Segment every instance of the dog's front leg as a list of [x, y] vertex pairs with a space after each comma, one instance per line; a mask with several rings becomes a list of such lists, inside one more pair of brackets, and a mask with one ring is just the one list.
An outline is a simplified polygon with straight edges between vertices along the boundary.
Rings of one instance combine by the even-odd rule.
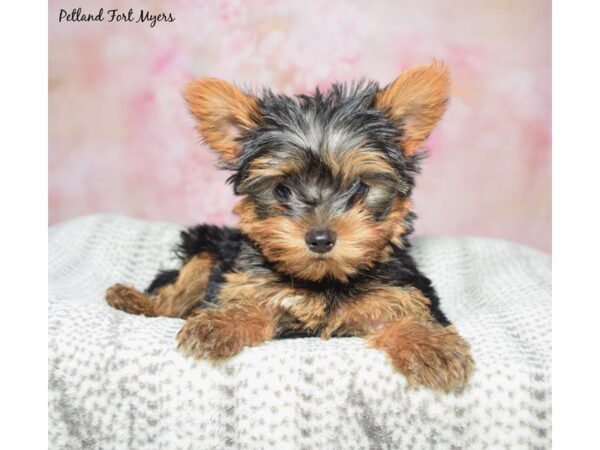
[[265, 306], [258, 304], [241, 303], [215, 309], [204, 309], [188, 319], [178, 334], [177, 339], [181, 350], [188, 355], [198, 359], [222, 360], [232, 357], [238, 353], [246, 346], [255, 346], [273, 338], [276, 328], [275, 318]]
[[474, 369], [474, 364], [468, 343], [458, 335], [454, 326], [443, 326], [435, 321], [422, 318], [413, 318], [409, 316], [388, 323], [381, 329], [368, 337], [370, 345], [386, 352], [390, 361], [395, 368], [406, 376], [408, 382], [412, 387], [421, 385], [436, 389], [447, 390], [462, 387], [466, 384]]

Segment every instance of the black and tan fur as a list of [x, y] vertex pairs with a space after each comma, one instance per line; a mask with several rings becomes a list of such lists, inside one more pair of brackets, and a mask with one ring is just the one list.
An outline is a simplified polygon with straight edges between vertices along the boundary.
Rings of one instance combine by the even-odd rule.
[[[364, 336], [372, 347], [386, 351], [393, 366], [405, 375], [411, 384], [446, 390], [466, 385], [474, 367], [468, 344], [460, 337], [441, 310], [439, 300], [429, 279], [420, 273], [408, 252], [413, 219], [410, 199], [421, 156], [419, 149], [445, 110], [449, 86], [447, 67], [435, 63], [407, 70], [383, 90], [374, 82], [362, 82], [349, 86], [335, 84], [328, 93], [315, 92], [312, 96], [286, 97], [265, 90], [259, 95], [248, 94], [228, 83], [214, 79], [201, 79], [188, 85], [185, 95], [204, 141], [220, 154], [222, 168], [233, 171], [230, 181], [240, 199], [234, 210], [240, 217], [239, 229], [201, 225], [183, 232], [177, 251], [183, 262], [180, 270], [160, 272], [145, 294], [123, 285], [114, 285], [107, 294], [108, 304], [127, 312], [149, 316], [183, 317], [187, 320], [177, 337], [181, 350], [195, 358], [221, 359], [231, 357], [247, 346], [256, 346], [272, 338], [296, 336]], [[327, 248], [314, 246], [314, 230], [327, 229]]]

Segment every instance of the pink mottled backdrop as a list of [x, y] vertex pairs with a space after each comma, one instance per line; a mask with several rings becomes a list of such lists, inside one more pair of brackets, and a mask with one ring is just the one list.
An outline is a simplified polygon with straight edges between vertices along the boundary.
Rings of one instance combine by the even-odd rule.
[[[302, 93], [317, 85], [325, 87], [333, 81], [367, 77], [387, 83], [407, 67], [437, 58], [449, 63], [453, 78], [452, 102], [444, 119], [427, 143], [431, 156], [424, 167], [415, 198], [418, 234], [454, 234], [498, 237], [515, 240], [550, 252], [551, 240], [551, 38], [551, 8], [549, 0], [483, 0], [457, 1], [435, 0], [344, 1], [338, 0], [298, 1], [118, 0], [94, 1], [49, 0], [49, 190], [50, 224], [92, 212], [116, 212], [142, 218], [166, 220], [190, 224], [203, 221], [233, 225], [233, 196], [224, 184], [227, 174], [212, 169], [213, 155], [199, 145], [180, 93], [183, 85], [195, 77], [212, 76], [254, 86], [265, 84], [285, 93]], [[151, 27], [141, 23], [58, 23], [59, 11], [76, 7], [92, 13], [113, 8], [171, 12], [176, 20]]]

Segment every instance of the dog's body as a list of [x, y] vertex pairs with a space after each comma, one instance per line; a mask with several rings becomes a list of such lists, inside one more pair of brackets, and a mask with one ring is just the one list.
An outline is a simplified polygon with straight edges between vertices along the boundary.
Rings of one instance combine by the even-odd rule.
[[449, 83], [446, 69], [439, 64], [410, 69], [383, 90], [374, 83], [360, 83], [348, 89], [338, 84], [326, 95], [287, 97], [265, 92], [261, 98], [249, 95], [226, 83], [209, 78], [190, 84], [185, 93], [204, 140], [221, 155], [222, 166], [235, 172], [230, 179], [237, 194], [243, 196], [234, 211], [240, 216], [240, 229], [202, 225], [183, 232], [178, 252], [183, 264], [179, 270], [160, 272], [145, 294], [123, 285], [115, 285], [106, 293], [109, 304], [124, 311], [151, 316], [181, 317], [188, 319], [178, 336], [180, 348], [195, 358], [221, 359], [235, 356], [243, 347], [258, 345], [272, 338], [294, 336], [364, 336], [373, 347], [385, 350], [394, 366], [407, 376], [409, 383], [445, 389], [465, 385], [474, 367], [468, 346], [445, 316], [429, 279], [420, 273], [408, 252], [413, 218], [410, 199], [419, 160], [418, 149], [444, 111]]

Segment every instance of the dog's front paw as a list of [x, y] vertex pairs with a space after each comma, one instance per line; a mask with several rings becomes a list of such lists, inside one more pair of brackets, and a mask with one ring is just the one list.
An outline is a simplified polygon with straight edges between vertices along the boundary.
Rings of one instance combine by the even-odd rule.
[[460, 337], [453, 326], [444, 327], [436, 323], [424, 321], [416, 321], [409, 319], [403, 319], [392, 323], [370, 338], [370, 345], [385, 350], [394, 367], [406, 376], [408, 383], [412, 386], [421, 386], [448, 391], [452, 389], [465, 387], [474, 370], [474, 364], [468, 343]]
[[203, 310], [188, 320], [177, 335], [178, 348], [188, 355], [197, 359], [203, 359], [220, 360], [232, 357], [241, 351], [243, 347], [257, 345], [271, 338], [273, 334], [273, 327], [268, 317], [253, 308], [239, 308], [228, 310]]

